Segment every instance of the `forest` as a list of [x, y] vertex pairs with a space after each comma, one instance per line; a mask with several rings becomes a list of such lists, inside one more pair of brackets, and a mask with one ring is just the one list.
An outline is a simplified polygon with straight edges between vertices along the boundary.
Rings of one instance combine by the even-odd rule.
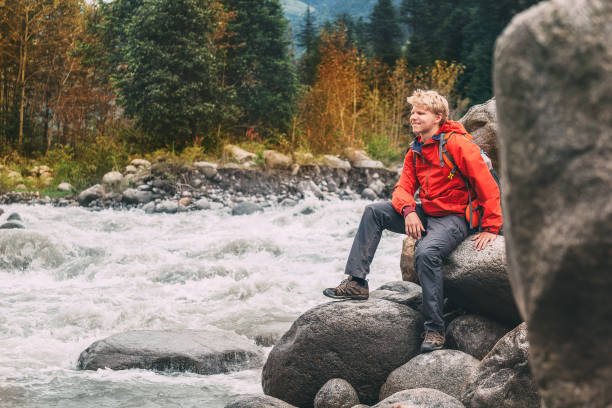
[[[94, 3], [84, 0], [0, 0], [0, 166], [24, 169], [33, 162], [48, 165], [61, 177], [80, 187], [110, 170], [121, 168], [130, 157], [163, 154], [197, 158], [216, 157], [224, 143], [237, 143], [257, 152], [269, 147], [286, 152], [335, 153], [349, 146], [365, 149], [372, 157], [389, 163], [400, 159], [411, 137], [406, 121], [406, 97], [418, 88], [436, 89], [450, 99], [453, 118], [457, 118], [470, 106], [492, 98], [492, 55], [496, 37], [515, 14], [534, 4], [536, 0], [434, 0], [402, 0], [398, 8], [391, 0], [377, 0], [367, 20], [344, 14], [323, 23], [308, 8], [292, 42], [279, 0], [118, 0]], [[10, 181], [2, 173], [0, 187], [9, 189]]]

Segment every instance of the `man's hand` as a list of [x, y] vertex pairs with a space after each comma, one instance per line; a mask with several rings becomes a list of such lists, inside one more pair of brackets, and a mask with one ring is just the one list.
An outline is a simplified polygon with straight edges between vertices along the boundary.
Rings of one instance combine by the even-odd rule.
[[405, 218], [405, 230], [407, 235], [415, 239], [421, 239], [421, 233], [426, 231], [422, 224], [420, 219], [416, 213], [417, 212], [410, 212]]
[[488, 232], [483, 232], [476, 234], [472, 239], [472, 241], [476, 241], [474, 243], [474, 247], [475, 249], [480, 251], [486, 248], [487, 244], [491, 243], [497, 238], [497, 234], [495, 234]]

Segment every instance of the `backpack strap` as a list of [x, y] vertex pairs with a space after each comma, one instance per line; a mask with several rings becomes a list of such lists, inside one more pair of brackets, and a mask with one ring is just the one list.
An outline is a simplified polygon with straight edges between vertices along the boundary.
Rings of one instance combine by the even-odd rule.
[[445, 162], [451, 169], [449, 175], [447, 176], [449, 180], [452, 180], [456, 172], [459, 170], [453, 158], [448, 152], [446, 148], [446, 144], [450, 138], [455, 132], [450, 132], [445, 134], [444, 133], [440, 135], [439, 146], [439, 153], [440, 165], [443, 169]]

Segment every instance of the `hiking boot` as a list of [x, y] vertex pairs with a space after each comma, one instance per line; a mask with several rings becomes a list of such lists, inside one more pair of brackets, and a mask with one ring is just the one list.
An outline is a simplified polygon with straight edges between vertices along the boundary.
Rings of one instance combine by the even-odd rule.
[[427, 331], [424, 336], [424, 340], [422, 344], [420, 349], [421, 353], [430, 352], [436, 350], [442, 349], [445, 342], [445, 335], [440, 333], [431, 331]]
[[328, 297], [336, 299], [342, 299], [365, 300], [369, 299], [369, 291], [367, 281], [365, 281], [365, 285], [361, 285], [354, 280], [352, 276], [350, 276], [344, 280], [335, 288], [328, 288], [323, 291], [323, 294]]

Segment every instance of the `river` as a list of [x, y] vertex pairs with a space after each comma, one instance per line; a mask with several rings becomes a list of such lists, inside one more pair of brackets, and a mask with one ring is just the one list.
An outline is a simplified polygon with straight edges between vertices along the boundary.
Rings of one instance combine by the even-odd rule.
[[[0, 230], [0, 407], [60, 407], [64, 408], [137, 407], [221, 407], [236, 394], [261, 393], [261, 369], [207, 376], [188, 373], [161, 373], [142, 370], [113, 370], [81, 371], [75, 369], [79, 353], [96, 340], [127, 330], [194, 329], [214, 329], [229, 330], [252, 339], [259, 334], [283, 333], [301, 313], [328, 300], [321, 295], [322, 288], [336, 285], [343, 276], [344, 264], [363, 209], [368, 201], [320, 201], [310, 198], [291, 208], [272, 206], [261, 213], [245, 216], [231, 216], [227, 208], [176, 214], [145, 214], [142, 210], [92, 212], [82, 208], [16, 205], [4, 206], [3, 221], [10, 212], [20, 213], [27, 230]], [[401, 278], [399, 264], [402, 236], [386, 232], [372, 267], [370, 288]]]

